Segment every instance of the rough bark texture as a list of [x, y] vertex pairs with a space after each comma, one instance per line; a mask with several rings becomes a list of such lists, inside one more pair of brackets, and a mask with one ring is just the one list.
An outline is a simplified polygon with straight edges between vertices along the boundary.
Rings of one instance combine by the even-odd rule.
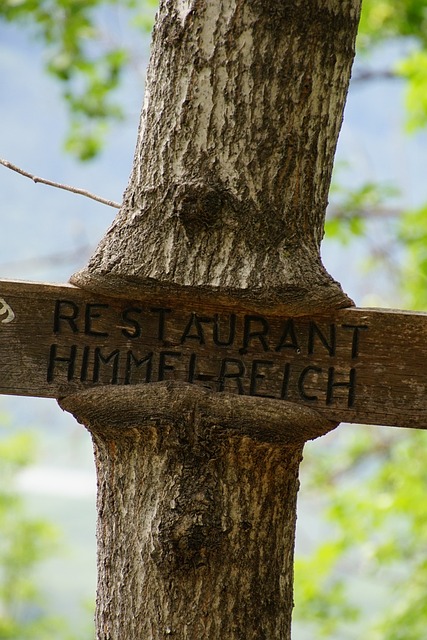
[[[166, 383], [115, 391], [100, 388], [65, 398], [61, 405], [75, 414], [92, 432], [98, 473], [98, 567], [97, 638], [104, 640], [162, 640], [169, 637], [185, 640], [217, 639], [266, 640], [289, 638], [292, 608], [293, 556], [299, 466], [304, 441], [326, 432], [335, 426], [309, 410], [287, 403], [279, 409], [274, 401], [264, 399], [220, 397], [189, 385]], [[300, 424], [299, 432], [293, 428], [296, 419]]]
[[319, 257], [332, 165], [350, 75], [360, 0], [212, 0], [162, 0], [155, 30], [145, 99], [133, 170], [121, 211], [85, 270], [72, 277], [73, 284], [120, 296], [139, 295], [169, 288], [172, 296], [226, 300], [231, 294], [253, 308], [279, 307], [296, 316], [351, 304], [338, 285], [326, 272]]
[[[352, 304], [324, 269], [319, 254], [332, 165], [352, 63], [361, 0], [162, 0], [156, 26], [134, 166], [121, 211], [88, 265], [71, 279], [74, 284], [101, 293], [152, 302], [160, 290], [176, 306], [193, 300], [275, 314], [308, 315]], [[178, 640], [289, 639], [292, 604], [293, 555], [298, 467], [304, 441], [333, 427], [306, 409], [277, 408], [289, 417], [281, 424], [269, 401], [246, 399], [191, 397], [181, 387], [166, 406], [161, 394], [153, 401], [146, 387], [125, 391], [112, 387], [88, 391], [63, 400], [62, 404], [88, 426], [94, 438], [99, 483], [99, 579], [97, 621], [97, 640], [147, 640], [174, 637]]]

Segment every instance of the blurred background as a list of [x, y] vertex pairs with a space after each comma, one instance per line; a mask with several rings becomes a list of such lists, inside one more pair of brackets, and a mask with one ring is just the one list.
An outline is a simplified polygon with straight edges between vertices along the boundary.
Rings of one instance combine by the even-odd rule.
[[[297, 538], [295, 640], [318, 638], [410, 640], [424, 639], [427, 626], [427, 442], [423, 431], [342, 424], [335, 432], [307, 446], [302, 469]], [[427, 0], [365, 1], [357, 55], [338, 151], [323, 250], [324, 264], [359, 306], [427, 309]], [[142, 100], [151, 29], [157, 3], [150, 0], [91, 0], [3, 0], [0, 6], [0, 156], [35, 175], [82, 188], [120, 203], [130, 172]], [[96, 581], [95, 510], [96, 482], [89, 434], [52, 400], [1, 396], [0, 407], [0, 639], [86, 640], [93, 637], [93, 613]], [[66, 283], [71, 274], [84, 265], [114, 217], [115, 210], [92, 200], [33, 182], [0, 165], [0, 278]]]

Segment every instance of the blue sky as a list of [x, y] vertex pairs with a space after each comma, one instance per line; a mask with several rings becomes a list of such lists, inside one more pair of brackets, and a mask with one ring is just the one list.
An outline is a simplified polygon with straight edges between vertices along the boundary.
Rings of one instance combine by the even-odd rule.
[[[119, 202], [130, 172], [143, 87], [126, 87], [126, 98], [131, 104], [129, 119], [114, 130], [108, 141], [108, 147], [99, 159], [92, 163], [81, 164], [62, 152], [62, 148], [66, 127], [66, 113], [57, 84], [42, 72], [42, 52], [34, 41], [30, 40], [27, 32], [11, 26], [0, 24], [0, 75], [2, 88], [0, 106], [0, 156], [37, 175], [59, 182], [75, 185]], [[43, 263], [37, 264], [21, 261], [63, 252], [69, 253], [81, 246], [97, 242], [113, 218], [115, 210], [82, 197], [36, 184], [2, 167], [0, 173], [0, 216], [2, 227], [0, 238], [0, 277], [9, 277], [42, 280], [66, 281], [74, 269], [84, 264], [87, 254], [74, 261], [56, 265]]]

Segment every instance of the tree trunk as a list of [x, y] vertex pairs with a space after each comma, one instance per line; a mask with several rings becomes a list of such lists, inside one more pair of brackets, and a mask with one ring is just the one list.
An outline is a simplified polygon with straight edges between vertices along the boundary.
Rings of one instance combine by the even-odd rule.
[[[351, 68], [360, 4], [359, 0], [162, 0], [154, 32], [153, 47], [134, 165], [121, 211], [86, 268], [72, 277], [73, 284], [102, 293], [153, 303], [168, 300], [168, 306], [248, 310], [274, 314], [306, 315], [352, 304], [337, 283], [324, 271], [319, 252], [333, 160]], [[104, 387], [63, 398], [61, 404], [87, 426], [93, 435], [98, 477], [98, 569], [97, 640], [176, 639], [289, 639], [292, 607], [293, 557], [298, 469], [304, 442], [335, 427], [309, 409], [264, 398], [230, 396], [179, 383], [163, 382], [130, 388]]]
[[268, 640], [289, 638], [293, 600], [293, 556], [299, 467], [304, 442], [335, 427], [311, 410], [285, 403], [284, 408], [273, 400], [214, 395], [194, 386], [174, 383], [158, 383], [141, 388], [128, 387], [112, 394], [110, 388], [99, 388], [65, 398], [61, 403], [92, 431], [98, 477], [98, 565], [97, 638], [104, 640], [164, 639], [169, 636], [185, 640], [217, 639]]
[[325, 271], [319, 255], [333, 161], [353, 59], [360, 0], [162, 0], [155, 28], [145, 98], [132, 173], [121, 211], [86, 268], [71, 279], [75, 285], [120, 296], [157, 296], [167, 290], [173, 298], [193, 300], [197, 286], [197, 299], [229, 303], [230, 295], [241, 305], [301, 315], [350, 305], [349, 299]]

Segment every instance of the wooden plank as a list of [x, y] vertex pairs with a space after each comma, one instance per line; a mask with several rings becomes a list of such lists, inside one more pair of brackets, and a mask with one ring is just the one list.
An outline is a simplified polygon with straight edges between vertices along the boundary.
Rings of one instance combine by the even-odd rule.
[[138, 384], [170, 379], [186, 381], [215, 391], [267, 397], [311, 406], [331, 420], [408, 427], [427, 428], [427, 314], [397, 311], [353, 308], [337, 311], [327, 316], [284, 318], [204, 307], [174, 308], [165, 300], [144, 304], [144, 300], [124, 300], [94, 295], [72, 286], [6, 281], [0, 281], [0, 394], [58, 397], [78, 389], [101, 384]]

